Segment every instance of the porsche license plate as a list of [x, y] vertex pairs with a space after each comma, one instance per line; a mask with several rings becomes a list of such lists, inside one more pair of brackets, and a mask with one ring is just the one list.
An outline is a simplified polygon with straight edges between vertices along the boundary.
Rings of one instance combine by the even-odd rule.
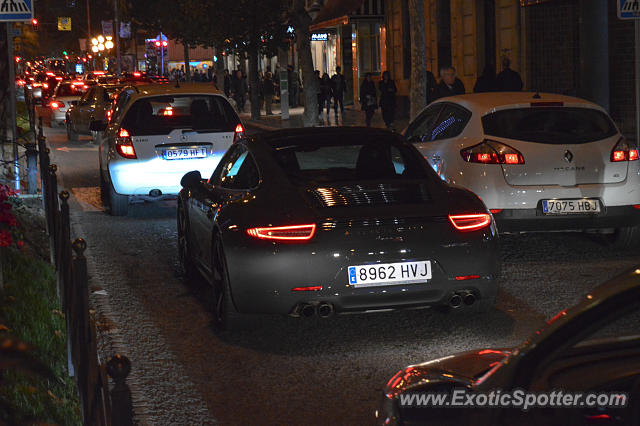
[[199, 147], [197, 148], [186, 148], [172, 149], [168, 149], [163, 152], [163, 158], [166, 160], [178, 160], [182, 159], [203, 158], [207, 158], [207, 149], [204, 147]]
[[596, 199], [574, 199], [568, 200], [559, 199], [555, 200], [542, 200], [542, 208], [544, 214], [556, 214], [560, 215], [565, 214], [575, 214], [596, 213], [600, 213], [600, 202]]
[[348, 267], [348, 278], [349, 284], [355, 287], [363, 287], [402, 284], [420, 283], [424, 283], [432, 278], [431, 261], [418, 261], [416, 262], [405, 262], [381, 264], [360, 265]]

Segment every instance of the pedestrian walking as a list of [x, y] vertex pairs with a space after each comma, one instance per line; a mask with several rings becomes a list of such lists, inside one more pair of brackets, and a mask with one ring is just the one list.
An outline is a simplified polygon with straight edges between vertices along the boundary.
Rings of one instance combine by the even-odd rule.
[[426, 73], [426, 98], [427, 105], [437, 99], [437, 93], [436, 95], [438, 83], [434, 75], [431, 71], [427, 70]]
[[376, 89], [374, 83], [372, 79], [372, 75], [369, 71], [365, 76], [365, 77], [360, 87], [360, 101], [362, 109], [365, 113], [366, 126], [370, 127], [373, 116], [377, 107], [377, 96]]
[[498, 91], [521, 91], [523, 87], [523, 83], [519, 73], [515, 71], [510, 68], [510, 59], [505, 56], [502, 59], [503, 70], [497, 75], [496, 80], [496, 86]]
[[231, 94], [237, 106], [239, 112], [244, 112], [244, 106], [246, 101], [246, 97], [248, 90], [247, 84], [242, 74], [242, 70], [237, 70], [234, 78], [231, 83]]
[[339, 105], [341, 114], [344, 114], [344, 107], [343, 103], [344, 95], [347, 89], [346, 81], [344, 76], [341, 72], [341, 67], [337, 65], [336, 70], [336, 74], [332, 76], [331, 80], [332, 92], [334, 101], [334, 105], [335, 115], [338, 116], [338, 103]]
[[397, 89], [394, 80], [390, 78], [390, 71], [384, 71], [382, 75], [382, 79], [379, 83], [378, 88], [380, 92], [380, 105], [382, 113], [382, 116], [387, 128], [391, 128], [394, 120], [395, 112], [396, 95]]
[[262, 92], [264, 99], [265, 109], [266, 115], [273, 115], [272, 110], [272, 105], [273, 97], [275, 93], [275, 85], [273, 81], [272, 74], [271, 72], [267, 71], [264, 77], [262, 84]]
[[496, 91], [496, 82], [495, 69], [492, 64], [486, 64], [481, 75], [478, 78], [474, 86], [474, 93], [491, 92]]
[[287, 76], [289, 91], [289, 106], [293, 108], [298, 106], [299, 92], [299, 78], [297, 73], [292, 65], [287, 65]]
[[228, 69], [224, 69], [223, 80], [223, 90], [225, 94], [226, 97], [229, 98], [231, 93], [231, 77]]
[[332, 91], [331, 84], [331, 80], [328, 73], [324, 73], [320, 82], [320, 97], [321, 101], [320, 102], [319, 113], [322, 114], [322, 110], [326, 105], [326, 110], [327, 116], [329, 116], [331, 104]]
[[442, 67], [440, 73], [441, 77], [441, 81], [437, 87], [436, 94], [437, 98], [459, 95], [465, 93], [465, 89], [464, 85], [461, 80], [457, 78], [455, 68], [451, 66], [446, 67]]

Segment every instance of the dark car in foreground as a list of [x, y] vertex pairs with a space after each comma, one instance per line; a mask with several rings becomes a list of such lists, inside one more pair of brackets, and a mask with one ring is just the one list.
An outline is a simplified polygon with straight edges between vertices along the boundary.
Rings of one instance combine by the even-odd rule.
[[240, 140], [229, 148], [211, 177], [203, 181], [198, 171], [184, 175], [178, 202], [178, 233], [181, 263], [187, 277], [199, 271], [213, 287], [214, 324], [223, 329], [236, 320], [238, 313], [269, 313], [324, 317], [337, 313], [431, 306], [460, 307], [470, 310], [488, 310], [494, 305], [499, 271], [498, 237], [491, 215], [479, 198], [469, 191], [449, 185], [440, 180], [417, 150], [399, 136], [387, 131], [358, 128], [295, 129], [270, 132]]
[[[515, 348], [485, 348], [447, 356], [403, 369], [390, 379], [384, 393], [382, 406], [377, 415], [380, 425], [460, 425], [464, 424], [487, 425], [640, 425], [640, 269], [634, 269], [607, 282], [588, 294], [576, 305], [557, 314], [520, 346]], [[471, 397], [482, 394], [502, 395], [526, 391], [539, 393], [561, 392], [565, 395], [581, 392], [606, 395], [610, 393], [626, 395], [626, 406], [618, 405], [620, 399], [595, 399], [596, 405], [590, 405], [586, 395], [573, 407], [553, 406], [544, 403], [527, 411], [513, 405], [492, 408], [484, 407], [419, 406], [410, 398], [437, 394], [452, 395], [461, 391]]]

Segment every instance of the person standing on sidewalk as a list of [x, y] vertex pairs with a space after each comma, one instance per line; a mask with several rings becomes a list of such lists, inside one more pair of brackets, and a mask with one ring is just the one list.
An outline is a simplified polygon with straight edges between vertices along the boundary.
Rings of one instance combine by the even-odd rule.
[[397, 90], [394, 80], [390, 79], [390, 71], [384, 71], [382, 75], [382, 79], [379, 83], [380, 99], [380, 105], [382, 112], [383, 119], [387, 128], [391, 128], [394, 120], [395, 112], [395, 97]]
[[360, 101], [362, 109], [365, 113], [366, 126], [370, 127], [373, 116], [377, 107], [377, 94], [376, 90], [375, 85], [372, 79], [372, 75], [369, 71], [365, 76], [365, 78], [360, 87]]
[[326, 112], [328, 118], [330, 112], [332, 92], [331, 84], [331, 80], [328, 73], [324, 73], [320, 82], [320, 97], [321, 101], [320, 102], [319, 113], [322, 114], [322, 110], [326, 105]]
[[292, 109], [298, 106], [298, 101], [299, 97], [298, 93], [299, 87], [299, 78], [292, 65], [287, 65], [287, 77], [289, 89], [289, 105]]
[[343, 102], [344, 94], [346, 91], [346, 81], [344, 76], [341, 72], [341, 67], [337, 65], [336, 69], [336, 73], [331, 79], [334, 104], [335, 115], [338, 116], [338, 103], [340, 106], [340, 110], [341, 114], [344, 114], [344, 107]]
[[231, 85], [231, 94], [237, 106], [239, 112], [244, 112], [244, 107], [248, 90], [247, 86], [246, 81], [243, 76], [241, 70], [237, 70], [234, 78]]
[[264, 77], [262, 84], [262, 91], [264, 98], [265, 109], [266, 115], [273, 115], [272, 110], [272, 103], [273, 97], [275, 93], [275, 86], [273, 80], [271, 71], [267, 71]]

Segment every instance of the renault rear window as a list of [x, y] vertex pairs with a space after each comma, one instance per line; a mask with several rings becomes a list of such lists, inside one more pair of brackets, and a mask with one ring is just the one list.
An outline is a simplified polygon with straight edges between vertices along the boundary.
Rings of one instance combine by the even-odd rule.
[[122, 124], [132, 135], [160, 135], [167, 134], [176, 129], [190, 129], [201, 133], [210, 132], [233, 132], [240, 120], [229, 103], [223, 97], [212, 95], [174, 95], [143, 98], [136, 101], [127, 112]]
[[482, 123], [485, 135], [548, 144], [578, 144], [596, 141], [610, 137], [617, 133], [615, 126], [609, 117], [601, 111], [589, 108], [573, 107], [532, 107], [509, 109], [495, 112], [482, 117]]

